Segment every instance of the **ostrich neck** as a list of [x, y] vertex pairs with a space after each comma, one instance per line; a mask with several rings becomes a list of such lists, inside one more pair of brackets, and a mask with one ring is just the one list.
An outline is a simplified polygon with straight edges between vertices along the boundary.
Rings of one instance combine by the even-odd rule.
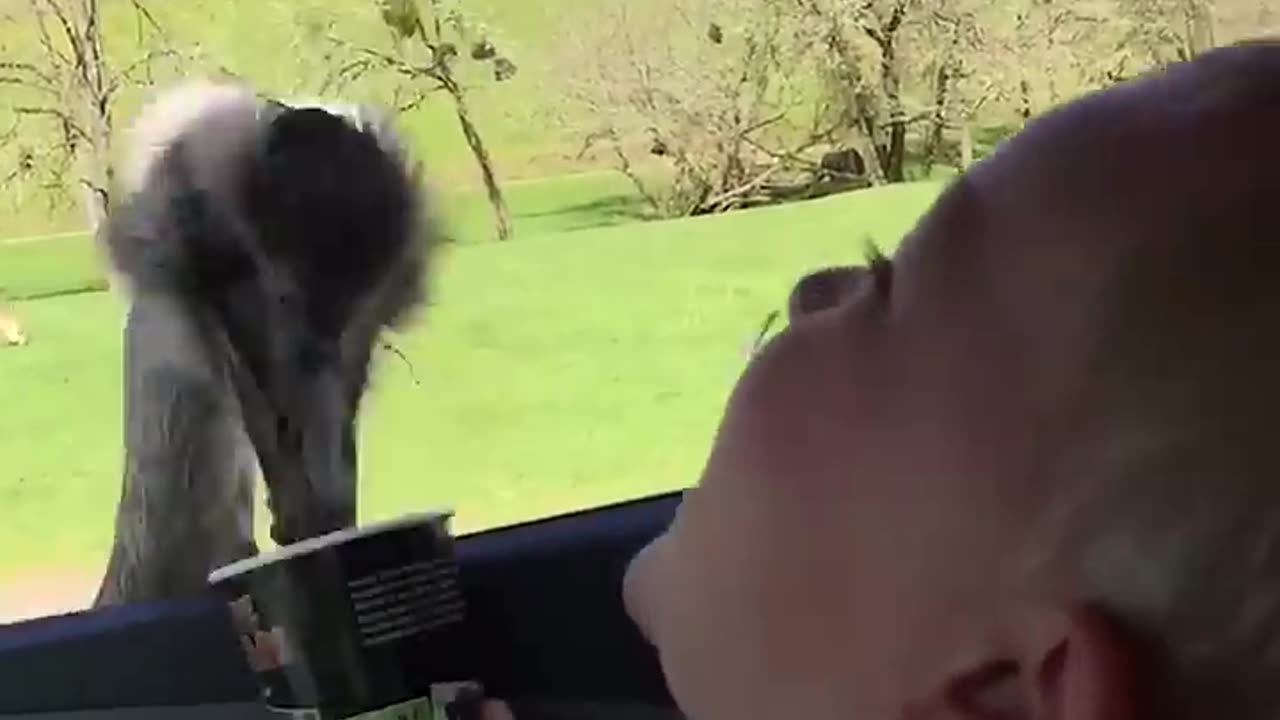
[[124, 420], [125, 436], [124, 483], [117, 511], [114, 547], [97, 604], [143, 601], [199, 593], [211, 568], [256, 553], [253, 537], [253, 489], [257, 474], [256, 459], [242, 425], [236, 397], [218, 347], [202, 331], [194, 316], [177, 300], [158, 295], [136, 295], [127, 317], [124, 336]]

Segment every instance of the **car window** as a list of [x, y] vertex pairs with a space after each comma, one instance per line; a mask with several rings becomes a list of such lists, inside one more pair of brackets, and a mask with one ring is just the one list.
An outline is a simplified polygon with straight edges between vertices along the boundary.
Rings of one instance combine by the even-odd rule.
[[[430, 508], [451, 508], [456, 531], [477, 530], [689, 486], [696, 482], [725, 400], [754, 347], [785, 323], [779, 316], [794, 279], [812, 267], [861, 261], [867, 238], [888, 253], [943, 188], [1041, 113], [1075, 96], [1274, 28], [1280, 4], [1269, 0], [1089, 0], [1071, 3], [970, 0], [650, 0], [448, 0], [131, 3], [0, 2], [0, 622], [86, 607], [98, 591], [116, 535], [137, 525], [136, 512], [117, 526], [123, 476], [140, 471], [175, 496], [159, 515], [183, 517], [179, 466], [143, 467], [157, 450], [129, 432], [130, 404], [199, 422], [199, 398], [156, 400], [127, 380], [125, 321], [135, 297], [97, 239], [123, 214], [146, 138], [133, 133], [135, 121], [157, 93], [197, 76], [246, 85], [266, 98], [380, 108], [424, 180], [427, 209], [440, 237], [425, 274], [426, 301], [402, 325], [363, 340], [373, 354], [354, 435], [361, 523]], [[272, 546], [265, 485], [253, 483], [254, 535], [263, 548]], [[186, 369], [218, 364], [213, 351], [192, 346], [172, 362]], [[143, 342], [146, 353], [160, 353], [169, 339]], [[353, 230], [349, 243], [375, 242]], [[147, 443], [177, 443], [176, 433]]]

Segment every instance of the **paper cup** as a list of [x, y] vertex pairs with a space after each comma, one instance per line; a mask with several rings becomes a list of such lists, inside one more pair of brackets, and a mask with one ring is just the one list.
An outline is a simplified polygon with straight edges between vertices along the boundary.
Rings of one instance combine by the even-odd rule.
[[216, 569], [208, 582], [227, 603], [248, 664], [257, 677], [266, 707], [284, 717], [311, 720], [381, 719], [442, 720], [458, 712], [445, 706], [457, 707], [479, 693], [470, 671], [469, 651], [462, 633], [465, 609], [448, 521], [452, 513], [432, 512], [341, 531], [306, 540]]

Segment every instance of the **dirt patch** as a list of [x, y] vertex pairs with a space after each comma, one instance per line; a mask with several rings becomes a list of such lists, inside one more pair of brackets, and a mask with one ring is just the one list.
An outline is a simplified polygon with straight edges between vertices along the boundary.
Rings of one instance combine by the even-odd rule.
[[29, 573], [7, 578], [0, 582], [0, 625], [44, 616], [66, 614], [87, 608], [93, 599], [100, 578], [98, 572], [85, 570], [61, 570]]

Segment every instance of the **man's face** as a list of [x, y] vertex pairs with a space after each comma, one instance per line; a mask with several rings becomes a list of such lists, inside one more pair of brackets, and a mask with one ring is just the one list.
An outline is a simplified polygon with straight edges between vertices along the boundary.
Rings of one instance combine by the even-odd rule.
[[[627, 606], [658, 651], [671, 689], [682, 708], [694, 719], [787, 718], [897, 718], [914, 695], [939, 682], [964, 658], [950, 656], [1009, 608], [1010, 566], [1042, 488], [1028, 478], [1056, 408], [1068, 398], [1089, 330], [1087, 300], [1098, 286], [1096, 267], [1123, 244], [1127, 220], [1076, 215], [1095, 200], [1044, 174], [1062, 166], [1107, 179], [1112, 157], [1158, 155], [1158, 136], [1146, 151], [1126, 132], [1091, 138], [1068, 118], [1028, 132], [947, 191], [896, 252], [892, 270], [833, 269], [802, 278], [792, 294], [790, 327], [758, 354], [735, 389], [699, 486], [690, 490], [669, 530], [635, 560], [626, 582]], [[1096, 104], [1090, 113], [1105, 113], [1124, 97]], [[1108, 181], [1124, 185], [1132, 178], [1118, 170]]]

